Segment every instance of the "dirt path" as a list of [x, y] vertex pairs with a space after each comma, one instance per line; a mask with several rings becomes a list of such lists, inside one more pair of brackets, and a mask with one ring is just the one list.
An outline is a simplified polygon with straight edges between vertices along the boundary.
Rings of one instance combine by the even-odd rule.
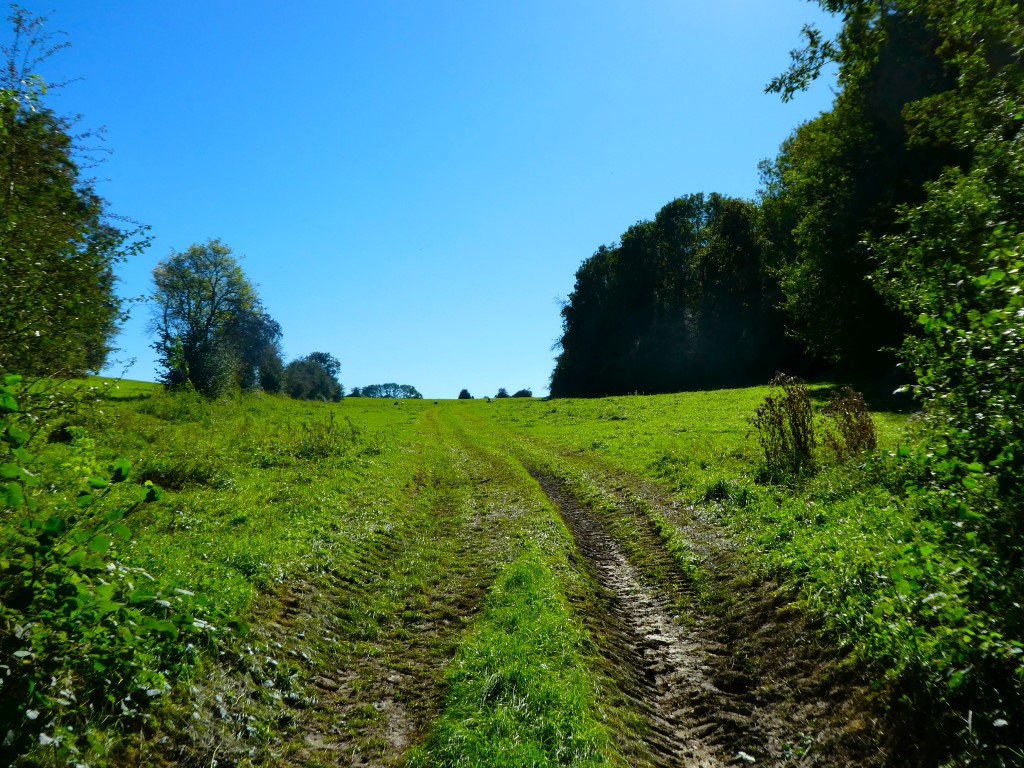
[[[632, 765], [715, 768], [727, 765], [816, 766], [868, 766], [885, 762], [876, 745], [862, 689], [836, 675], [835, 661], [813, 648], [813, 630], [766, 589], [759, 592], [755, 585], [745, 585], [725, 602], [730, 605], [718, 615], [698, 605], [693, 588], [673, 565], [669, 553], [624, 494], [615, 513], [640, 523], [628, 529], [638, 540], [629, 543], [617, 540], [600, 514], [581, 504], [561, 481], [537, 474], [537, 480], [562, 514], [596, 580], [599, 611], [584, 609], [585, 621], [598, 643], [607, 671], [626, 701], [641, 717], [635, 735], [619, 734], [620, 747]], [[703, 530], [699, 544], [710, 557], [730, 558]], [[647, 559], [639, 568], [626, 552], [640, 546]], [[661, 573], [657, 586], [642, 571]]]

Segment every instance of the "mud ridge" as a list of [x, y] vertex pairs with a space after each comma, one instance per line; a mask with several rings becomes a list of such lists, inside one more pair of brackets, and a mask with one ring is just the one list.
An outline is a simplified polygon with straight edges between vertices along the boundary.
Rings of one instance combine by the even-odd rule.
[[[693, 587], [675, 567], [669, 554], [628, 491], [604, 488], [619, 500], [617, 514], [632, 516], [646, 562], [643, 568], [630, 561], [626, 547], [612, 535], [601, 515], [580, 502], [560, 480], [535, 473], [535, 478], [559, 510], [598, 586], [597, 610], [583, 606], [584, 620], [597, 642], [607, 670], [627, 703], [642, 718], [635, 737], [619, 734], [620, 748], [633, 765], [713, 768], [728, 765], [813, 766], [874, 766], [886, 763], [877, 745], [874, 721], [860, 686], [836, 679], [834, 659], [825, 658], [814, 648], [812, 628], [768, 584], [744, 583], [731, 572], [734, 548], [698, 520], [678, 528], [688, 535], [693, 534], [721, 594], [730, 591], [721, 611], [707, 610], [695, 600]], [[644, 575], [653, 562], [660, 575], [657, 583]], [[662, 511], [678, 515], [678, 510], [666, 505]], [[645, 502], [664, 503], [645, 495]]]

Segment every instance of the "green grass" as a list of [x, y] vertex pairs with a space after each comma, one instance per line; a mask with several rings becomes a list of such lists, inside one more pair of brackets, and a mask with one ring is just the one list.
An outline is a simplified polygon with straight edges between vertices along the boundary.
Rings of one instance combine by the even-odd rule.
[[444, 713], [431, 730], [426, 742], [412, 752], [406, 764], [412, 768], [423, 766], [584, 766], [609, 765], [610, 736], [594, 717], [595, 682], [587, 672], [586, 655], [580, 651], [587, 643], [585, 632], [571, 617], [557, 580], [535, 552], [526, 552], [503, 571], [485, 599], [483, 613], [467, 636], [446, 675], [448, 691]]
[[[141, 580], [151, 579], [177, 606], [216, 627], [173, 642], [191, 649], [174, 663], [201, 666], [207, 683], [186, 682], [159, 657], [139, 657], [177, 685], [175, 695], [121, 715], [121, 701], [108, 701], [103, 719], [68, 705], [18, 725], [35, 734], [47, 717], [77, 728], [67, 739], [96, 761], [142, 762], [159, 752], [158, 738], [194, 742], [196, 760], [232, 746], [234, 759], [305, 760], [301, 725], [342, 732], [361, 750], [397, 766], [401, 760], [379, 736], [381, 717], [372, 697], [395, 672], [422, 680], [405, 705], [434, 722], [410, 759], [414, 765], [589, 765], [620, 761], [606, 731], [630, 718], [606, 702], [577, 610], [586, 610], [587, 581], [572, 563], [572, 539], [527, 469], [562, 479], [576, 496], [600, 512], [642, 562], [642, 543], [627, 528], [645, 518], [709, 606], [717, 600], [680, 520], [645, 502], [642, 483], [652, 483], [681, 502], [696, 504], [737, 543], [750, 575], [778, 579], [882, 687], [908, 695], [907, 704], [944, 723], [956, 691], [981, 658], [1012, 658], [1021, 638], [996, 636], [1003, 620], [972, 600], [971, 580], [986, 571], [984, 550], [952, 545], [956, 529], [936, 520], [906, 488], [905, 445], [916, 446], [911, 417], [896, 413], [875, 414], [881, 446], [874, 459], [842, 463], [824, 459], [816, 473], [783, 485], [763, 483], [750, 418], [768, 388], [590, 400], [404, 401], [349, 399], [337, 404], [301, 403], [268, 396], [209, 401], [136, 382], [118, 382], [78, 415], [85, 439], [46, 444], [44, 429], [32, 444], [40, 479], [70, 490], [75, 475], [98, 473], [120, 456], [133, 463], [132, 477], [164, 487], [163, 500], [137, 508], [124, 522], [131, 540], [114, 540], [108, 557]], [[350, 685], [328, 710], [298, 710], [281, 726], [282, 701], [301, 702], [315, 695], [311, 681], [327, 669], [353, 669]], [[978, 704], [991, 722], [1010, 718], [1021, 687], [1008, 666], [1005, 705]], [[150, 739], [130, 748], [120, 734], [139, 729]], [[37, 743], [23, 764], [54, 757]], [[616, 514], [617, 498], [629, 501], [639, 518]], [[297, 595], [301, 622], [281, 608]], [[228, 628], [232, 620], [254, 626], [249, 636]], [[238, 741], [239, 721], [252, 725], [254, 735]], [[998, 742], [974, 745], [979, 755], [998, 751]], [[813, 393], [820, 405], [828, 388], [821, 384]], [[227, 705], [216, 687], [236, 692]]]

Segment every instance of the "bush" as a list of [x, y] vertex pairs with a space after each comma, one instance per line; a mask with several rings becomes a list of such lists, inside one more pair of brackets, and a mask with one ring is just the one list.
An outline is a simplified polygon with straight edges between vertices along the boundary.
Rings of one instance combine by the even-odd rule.
[[163, 695], [195, 649], [195, 641], [212, 630], [208, 622], [194, 617], [204, 599], [187, 591], [164, 588], [144, 571], [127, 567], [118, 559], [133, 537], [127, 523], [135, 509], [160, 499], [160, 491], [149, 482], [142, 487], [128, 483], [129, 462], [117, 459], [103, 475], [95, 456], [95, 444], [82, 429], [70, 427], [72, 458], [58, 470], [44, 465], [25, 448], [29, 433], [20, 426], [16, 396], [18, 377], [6, 376], [0, 387], [0, 631], [0, 730], [9, 755], [35, 749], [46, 752], [55, 765], [69, 760], [78, 750], [88, 748], [90, 729], [98, 723], [130, 723], [150, 699]]
[[751, 421], [764, 455], [764, 472], [770, 479], [778, 479], [788, 476], [799, 475], [813, 468], [816, 440], [811, 402], [807, 387], [801, 379], [779, 373], [771, 380], [772, 392], [758, 408]]
[[824, 430], [823, 441], [826, 447], [840, 460], [850, 458], [877, 447], [877, 437], [874, 423], [862, 394], [846, 386], [840, 391], [832, 393], [824, 411], [830, 422], [829, 426]]

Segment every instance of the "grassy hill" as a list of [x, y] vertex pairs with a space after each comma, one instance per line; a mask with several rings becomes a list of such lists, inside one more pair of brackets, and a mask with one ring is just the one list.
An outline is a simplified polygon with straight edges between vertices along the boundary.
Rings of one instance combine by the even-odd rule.
[[[4, 511], [3, 708], [14, 764], [444, 765], [668, 765], [685, 752], [712, 765], [746, 758], [777, 765], [934, 765], [971, 755], [989, 765], [1011, 759], [1022, 738], [1006, 724], [1020, 708], [1019, 680], [1004, 674], [1022, 646], [971, 595], [971, 578], [984, 571], [909, 494], [900, 461], [915, 449], [913, 417], [876, 410], [878, 449], [846, 459], [819, 447], [812, 467], [789, 477], [771, 475], [751, 421], [768, 388], [588, 400], [399, 401], [358, 398], [331, 405], [252, 396], [213, 402], [141, 383], [120, 382], [67, 422], [49, 424], [11, 460], [33, 473], [19, 481], [38, 509], [15, 506]], [[964, 696], [1001, 675], [1004, 681], [991, 697], [971, 700], [971, 723], [962, 722]], [[830, 385], [810, 389], [821, 431]]]

